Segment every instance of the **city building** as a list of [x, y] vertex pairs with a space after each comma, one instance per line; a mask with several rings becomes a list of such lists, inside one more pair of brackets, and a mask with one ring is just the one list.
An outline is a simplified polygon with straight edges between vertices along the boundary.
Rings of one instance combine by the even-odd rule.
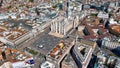
[[115, 55], [120, 56], [120, 51], [119, 53], [120, 49], [120, 43], [116, 42], [108, 41], [106, 40], [102, 40], [102, 46], [100, 47], [105, 48], [112, 51]]
[[51, 28], [51, 32], [49, 34], [60, 37], [64, 37], [66, 34], [67, 36], [67, 34], [70, 30], [74, 28], [78, 25], [79, 25], [79, 17], [78, 16], [74, 17], [71, 17], [71, 15], [68, 19], [62, 16], [56, 18], [54, 18], [56, 19], [52, 21]]
[[15, 23], [6, 22], [2, 22], [0, 25], [0, 31], [1, 29], [0, 34], [1, 32], [0, 37], [0, 41], [6, 44], [12, 45], [14, 45], [12, 46], [17, 45], [26, 40], [29, 39], [30, 36], [29, 35], [30, 32], [26, 29], [21, 26], [23, 25], [15, 26]]
[[88, 65], [92, 56], [92, 52], [93, 54], [95, 47], [96, 49], [96, 43], [94, 42], [89, 41], [81, 39], [79, 42], [78, 40], [72, 51], [72, 54], [73, 58], [78, 66], [78, 68], [87, 68]]
[[97, 53], [97, 59], [99, 60], [97, 60], [95, 65], [94, 68], [119, 68], [119, 65], [118, 64], [120, 63], [120, 59], [117, 57], [109, 55], [108, 52], [104, 52], [103, 50], [103, 52], [101, 51]]
[[114, 35], [119, 36], [120, 36], [120, 25], [118, 24], [111, 24], [113, 25], [109, 25], [109, 32]]
[[94, 16], [88, 16], [87, 18], [83, 19], [83, 20], [78, 27], [78, 31], [75, 31], [78, 33], [76, 34], [86, 39], [97, 40], [98, 38], [111, 37], [112, 37], [112, 36], [107, 29], [106, 30], [104, 26], [101, 22], [100, 24], [100, 19], [98, 17]]
[[55, 67], [60, 68], [61, 68], [61, 63], [64, 58], [70, 51], [73, 45], [68, 43], [69, 42], [60, 41], [62, 42], [58, 43], [58, 45], [53, 48], [47, 55], [47, 57], [46, 55], [47, 59], [46, 57], [47, 61], [51, 62], [56, 65], [55, 66]]
[[1, 47], [0, 48], [0, 68], [20, 68], [18, 67], [22, 68], [26, 67], [30, 67], [34, 66], [34, 62], [33, 57], [25, 54], [24, 52], [16, 50], [16, 49], [9, 48], [5, 46]]
[[[96, 66], [94, 68], [120, 68], [120, 59], [116, 57], [120, 55], [120, 37], [119, 39], [120, 33], [120, 0], [0, 0], [0, 68], [27, 68], [31, 67], [36, 68], [85, 68], [93, 68], [94, 65]], [[96, 43], [100, 44], [100, 48], [98, 44], [98, 47]], [[20, 50], [26, 51], [25, 52], [25, 53], [21, 51]]]
[[107, 19], [109, 18], [109, 14], [107, 13], [99, 12], [97, 16], [98, 18]]
[[118, 22], [113, 19], [115, 18], [111, 18], [109, 19], [109, 23], [110, 25], [114, 24], [118, 24]]
[[47, 61], [45, 62], [42, 64], [41, 63], [41, 68], [55, 68], [55, 65]]
[[102, 40], [102, 47], [103, 47], [107, 48], [111, 50], [116, 48], [120, 46], [120, 44], [118, 42], [114, 42], [105, 40]]
[[78, 68], [78, 67], [75, 62], [71, 54], [67, 54], [66, 56], [61, 63], [61, 68]]

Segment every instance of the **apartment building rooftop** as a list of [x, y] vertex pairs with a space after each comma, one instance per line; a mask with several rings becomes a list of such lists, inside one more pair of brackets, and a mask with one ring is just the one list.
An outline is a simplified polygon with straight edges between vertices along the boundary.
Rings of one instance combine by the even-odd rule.
[[1, 23], [0, 26], [0, 36], [5, 37], [10, 40], [14, 40], [19, 37], [23, 35], [28, 32], [27, 30], [20, 26], [18, 27], [14, 27], [14, 25], [10, 24], [7, 22], [3, 23]]
[[67, 48], [71, 45], [67, 43], [66, 43], [63, 41], [61, 41], [61, 42], [57, 44], [58, 45], [54, 47], [53, 50], [50, 51], [50, 53], [48, 53], [48, 56], [58, 61], [59, 59], [60, 61], [60, 59], [64, 53], [65, 51], [66, 53]]
[[23, 52], [21, 51], [19, 51], [15, 49], [8, 48], [4, 46], [5, 47], [0, 47], [0, 66], [5, 63], [8, 62], [14, 63], [17, 62], [24, 61], [26, 59], [31, 58], [31, 56], [27, 55]]
[[[111, 36], [110, 37], [112, 36], [107, 29], [105, 29], [104, 25], [101, 23], [99, 18], [95, 16], [91, 16], [89, 17], [88, 15], [88, 17], [84, 19], [80, 25], [80, 26], [84, 26], [83, 30], [82, 30], [84, 34], [83, 38], [88, 39], [94, 39], [103, 38], [107, 36]], [[78, 29], [78, 31], [79, 31], [79, 30]]]
[[90, 61], [92, 54], [96, 47], [96, 43], [91, 41], [80, 39], [82, 40], [78, 41], [77, 42], [73, 49], [73, 53], [72, 54], [78, 66], [79, 67], [86, 68], [88, 65]]
[[24, 40], [29, 38], [30, 29], [31, 31], [32, 28], [24, 23], [24, 21], [18, 20], [18, 21], [11, 19], [13, 20], [9, 20], [1, 21], [0, 26], [0, 41], [4, 43], [5, 44], [14, 45], [12, 46], [17, 45], [23, 41], [26, 41]]
[[49, 61], [55, 64], [56, 67], [60, 67], [61, 64], [60, 64], [64, 58], [70, 51], [73, 45], [72, 45], [68, 42], [64, 41], [60, 41], [57, 45], [57, 46], [54, 47], [47, 55], [47, 61]]
[[114, 24], [110, 25], [109, 29], [110, 33], [115, 34], [113, 35], [119, 36], [120, 34], [120, 25], [118, 24]]

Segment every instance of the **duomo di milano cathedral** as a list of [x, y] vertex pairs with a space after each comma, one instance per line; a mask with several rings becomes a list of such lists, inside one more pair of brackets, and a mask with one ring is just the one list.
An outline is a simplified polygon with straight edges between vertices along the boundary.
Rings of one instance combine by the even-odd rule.
[[76, 28], [79, 24], [79, 16], [73, 16], [75, 17], [70, 16], [67, 18], [63, 16], [59, 17], [58, 17], [53, 20], [51, 26], [51, 31], [52, 32], [48, 33], [56, 36], [63, 37], [67, 34], [67, 32], [73, 28]]

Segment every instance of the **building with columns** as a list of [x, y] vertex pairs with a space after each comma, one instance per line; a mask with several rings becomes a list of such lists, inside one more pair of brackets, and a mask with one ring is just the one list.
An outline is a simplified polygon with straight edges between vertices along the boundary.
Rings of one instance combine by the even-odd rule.
[[67, 35], [68, 31], [69, 31], [73, 28], [77, 27], [79, 24], [79, 16], [73, 16], [75, 17], [68, 16], [70, 17], [66, 18], [62, 16], [60, 17], [58, 17], [53, 20], [52, 21], [51, 26], [51, 30], [49, 34], [59, 37], [65, 37], [63, 36]]

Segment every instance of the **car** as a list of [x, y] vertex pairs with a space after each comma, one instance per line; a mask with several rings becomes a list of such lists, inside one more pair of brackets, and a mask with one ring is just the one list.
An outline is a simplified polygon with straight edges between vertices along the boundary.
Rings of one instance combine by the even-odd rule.
[[39, 48], [43, 48], [43, 45], [40, 45]]

